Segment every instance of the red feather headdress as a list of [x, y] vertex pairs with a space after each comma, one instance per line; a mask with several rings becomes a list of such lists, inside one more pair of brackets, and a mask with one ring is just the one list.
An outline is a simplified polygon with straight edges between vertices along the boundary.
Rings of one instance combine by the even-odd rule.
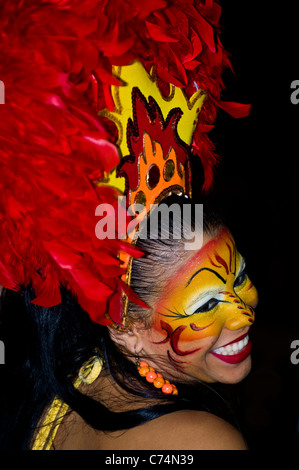
[[47, 307], [60, 303], [60, 285], [65, 286], [71, 290], [93, 321], [103, 324], [121, 324], [120, 296], [123, 291], [131, 301], [139, 302], [136, 295], [122, 279], [124, 269], [120, 267], [118, 255], [121, 250], [132, 256], [141, 256], [140, 252], [130, 244], [120, 240], [99, 240], [95, 235], [95, 208], [101, 203], [116, 204], [116, 190], [106, 185], [96, 184], [120, 163], [115, 126], [99, 113], [102, 109], [115, 110], [110, 87], [123, 85], [113, 72], [115, 66], [124, 66], [138, 60], [148, 72], [155, 68], [161, 90], [167, 91], [170, 83], [182, 89], [189, 98], [197, 88], [204, 90], [208, 96], [200, 114], [192, 145], [202, 162], [205, 173], [204, 191], [212, 185], [213, 169], [218, 160], [207, 132], [212, 128], [218, 106], [238, 117], [248, 114], [249, 106], [221, 102], [220, 94], [223, 87], [221, 76], [223, 68], [231, 65], [219, 39], [219, 20], [221, 9], [218, 3], [212, 0], [148, 0], [144, 3], [137, 0], [2, 0], [0, 7], [0, 80], [5, 84], [5, 104], [0, 105], [0, 285], [6, 288], [17, 290], [32, 283], [36, 294], [35, 303]]

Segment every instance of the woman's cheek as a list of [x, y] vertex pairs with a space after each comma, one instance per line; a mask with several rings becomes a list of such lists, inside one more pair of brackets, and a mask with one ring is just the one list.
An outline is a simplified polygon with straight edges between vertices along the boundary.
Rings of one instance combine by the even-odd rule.
[[181, 336], [181, 341], [192, 342], [198, 341], [213, 336], [218, 336], [220, 333], [222, 328], [221, 323], [221, 319], [215, 315], [211, 317], [204, 320], [201, 319], [199, 320], [195, 318], [190, 318], [190, 320], [184, 329]]
[[151, 337], [151, 343], [153, 347], [167, 347], [168, 350], [178, 356], [183, 357], [189, 356], [202, 349], [207, 338], [218, 336], [221, 331], [221, 324], [217, 317], [211, 318], [205, 318], [202, 323], [201, 321], [196, 321], [196, 316], [192, 316], [189, 318], [181, 321], [175, 320], [170, 320], [160, 316], [159, 322], [156, 322], [155, 326], [152, 330]]

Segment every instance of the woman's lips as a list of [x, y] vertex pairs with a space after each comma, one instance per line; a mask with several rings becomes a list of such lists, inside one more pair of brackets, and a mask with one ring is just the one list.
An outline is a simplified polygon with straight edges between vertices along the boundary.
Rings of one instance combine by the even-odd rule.
[[241, 362], [245, 360], [250, 354], [252, 345], [249, 339], [248, 333], [247, 333], [227, 344], [212, 351], [211, 352], [214, 356], [223, 361], [230, 364], [236, 364]]

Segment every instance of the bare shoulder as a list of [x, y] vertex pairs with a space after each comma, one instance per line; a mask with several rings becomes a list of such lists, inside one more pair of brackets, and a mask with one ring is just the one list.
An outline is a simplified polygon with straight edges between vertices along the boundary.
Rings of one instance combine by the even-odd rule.
[[248, 448], [242, 434], [228, 422], [210, 413], [201, 411], [186, 410], [182, 410], [161, 417], [147, 423], [143, 427], [142, 435], [144, 444], [149, 443], [149, 448], [172, 450], [247, 450]]
[[246, 442], [240, 432], [230, 424], [219, 417], [203, 411], [182, 410], [167, 414], [139, 426], [123, 431], [107, 432], [97, 431], [86, 424], [81, 417], [74, 412], [65, 418], [64, 426], [60, 426], [55, 442], [54, 448], [64, 450], [154, 450], [247, 450]]

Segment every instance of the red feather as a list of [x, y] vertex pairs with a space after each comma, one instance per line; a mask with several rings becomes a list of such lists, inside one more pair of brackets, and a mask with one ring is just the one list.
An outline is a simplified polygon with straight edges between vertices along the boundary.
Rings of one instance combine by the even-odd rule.
[[202, 159], [206, 177], [205, 189], [210, 188], [217, 158], [207, 134], [215, 119], [217, 107], [221, 107], [236, 116], [243, 116], [248, 108], [219, 101], [223, 86], [221, 78], [222, 69], [231, 65], [219, 40], [218, 23], [221, 9], [217, 1], [183, 0], [126, 0], [25, 0], [16, 2], [2, 0], [0, 7], [0, 78], [5, 84], [5, 105], [0, 105], [0, 284], [11, 289], [17, 289], [32, 282], [37, 297], [34, 302], [47, 307], [60, 302], [59, 286], [64, 285], [72, 291], [93, 320], [106, 325], [114, 321], [121, 323], [122, 306], [121, 295], [124, 290], [133, 302], [146, 306], [120, 279], [122, 271], [117, 264], [119, 251], [124, 250], [134, 257], [142, 256], [140, 250], [119, 240], [102, 241], [95, 238], [95, 209], [102, 201], [117, 205], [117, 191], [109, 187], [94, 184], [119, 164], [115, 128], [97, 115], [100, 108], [114, 108], [109, 85], [120, 85], [119, 80], [113, 75], [112, 66], [129, 64], [133, 60], [140, 60], [148, 71], [156, 65], [162, 90], [166, 90], [171, 83], [184, 88], [188, 97], [199, 87], [208, 93], [194, 138], [194, 147]]

